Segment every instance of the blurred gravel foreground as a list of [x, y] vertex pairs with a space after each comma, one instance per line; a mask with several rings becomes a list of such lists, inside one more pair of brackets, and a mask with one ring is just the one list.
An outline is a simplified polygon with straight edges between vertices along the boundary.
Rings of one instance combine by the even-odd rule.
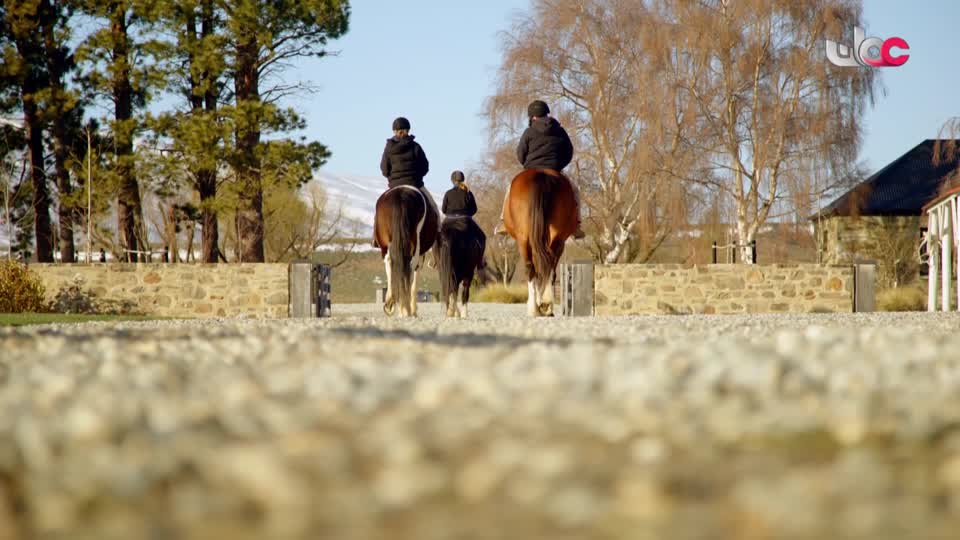
[[522, 315], [524, 306], [473, 305], [468, 321], [440, 319], [437, 304], [426, 304], [416, 321], [388, 321], [371, 306], [335, 306], [335, 318], [324, 320], [222, 320], [109, 323], [0, 329], [0, 539], [460, 539], [927, 539], [960, 537], [960, 316], [949, 314], [634, 317], [531, 320]]

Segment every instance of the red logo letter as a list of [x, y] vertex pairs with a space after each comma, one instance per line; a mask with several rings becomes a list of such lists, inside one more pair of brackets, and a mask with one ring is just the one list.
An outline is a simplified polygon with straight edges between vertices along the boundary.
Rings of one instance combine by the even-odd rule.
[[909, 59], [909, 55], [903, 55], [895, 56], [891, 55], [890, 50], [895, 47], [905, 50], [909, 50], [909, 47], [906, 41], [898, 37], [893, 37], [884, 41], [881, 50], [881, 56], [885, 64], [889, 66], [901, 66]]

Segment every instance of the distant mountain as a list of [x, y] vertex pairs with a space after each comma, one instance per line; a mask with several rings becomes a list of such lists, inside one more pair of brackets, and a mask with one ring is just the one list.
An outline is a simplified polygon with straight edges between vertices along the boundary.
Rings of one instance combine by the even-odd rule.
[[338, 208], [342, 208], [343, 214], [350, 222], [345, 228], [347, 233], [356, 226], [358, 234], [371, 235], [376, 202], [380, 195], [385, 191], [387, 186], [385, 178], [346, 174], [337, 174], [321, 170], [312, 180], [322, 186], [328, 197], [328, 206], [331, 213], [335, 212]]

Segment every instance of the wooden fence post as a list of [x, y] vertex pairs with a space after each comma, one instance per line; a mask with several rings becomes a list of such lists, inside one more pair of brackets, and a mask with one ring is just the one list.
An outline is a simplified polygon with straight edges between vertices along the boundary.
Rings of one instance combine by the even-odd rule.
[[854, 300], [853, 311], [858, 313], [875, 312], [875, 290], [876, 264], [854, 264]]
[[592, 262], [564, 264], [559, 266], [561, 286], [560, 290], [561, 312], [562, 316], [592, 316], [594, 309], [594, 266]]

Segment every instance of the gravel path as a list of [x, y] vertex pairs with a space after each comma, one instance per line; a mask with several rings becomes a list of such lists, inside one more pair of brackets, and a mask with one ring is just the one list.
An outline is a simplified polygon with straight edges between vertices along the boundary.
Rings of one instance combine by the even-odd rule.
[[957, 538], [960, 508], [960, 317], [952, 314], [651, 317], [529, 320], [520, 306], [473, 305], [470, 321], [440, 319], [438, 305], [424, 305], [416, 321], [386, 320], [374, 306], [337, 306], [332, 319], [301, 321], [214, 320], [42, 326], [0, 330], [0, 538], [92, 539], [272, 538], [391, 539], [654, 539]]

